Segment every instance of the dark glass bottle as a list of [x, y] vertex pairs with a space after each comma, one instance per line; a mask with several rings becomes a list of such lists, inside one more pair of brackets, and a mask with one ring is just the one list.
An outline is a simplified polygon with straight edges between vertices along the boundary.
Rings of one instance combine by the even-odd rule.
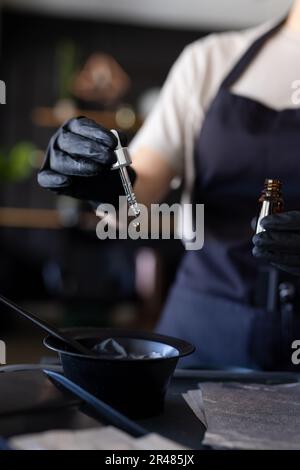
[[280, 180], [266, 179], [262, 193], [259, 199], [260, 206], [260, 210], [256, 226], [256, 233], [260, 233], [264, 230], [260, 223], [262, 219], [268, 215], [283, 212], [284, 208], [284, 202], [282, 196], [282, 184]]

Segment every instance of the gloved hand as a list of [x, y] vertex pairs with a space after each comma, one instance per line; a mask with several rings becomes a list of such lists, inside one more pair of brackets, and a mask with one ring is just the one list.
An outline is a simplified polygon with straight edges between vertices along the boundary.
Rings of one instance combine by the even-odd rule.
[[291, 211], [278, 214], [270, 215], [261, 220], [261, 224], [265, 231], [255, 235], [253, 239], [254, 246], [253, 251], [253, 255], [258, 258], [271, 262], [277, 268], [296, 275], [300, 275], [300, 211]]
[[[68, 195], [76, 198], [90, 201], [95, 204], [103, 203], [118, 204], [118, 197], [124, 193], [118, 170], [111, 170], [111, 166], [116, 162], [114, 151], [117, 145], [117, 140], [114, 134], [85, 117], [78, 117], [70, 120], [60, 127], [50, 140], [43, 165], [38, 175], [38, 184], [44, 188], [54, 191], [59, 194]], [[126, 167], [132, 183], [134, 182], [136, 174], [131, 167]], [[122, 145], [126, 145], [122, 135]]]

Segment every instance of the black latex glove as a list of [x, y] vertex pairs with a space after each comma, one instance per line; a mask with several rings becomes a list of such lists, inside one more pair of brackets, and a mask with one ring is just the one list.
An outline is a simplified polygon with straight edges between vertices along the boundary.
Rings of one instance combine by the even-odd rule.
[[253, 249], [253, 255], [258, 258], [268, 261], [276, 267], [287, 272], [300, 276], [300, 211], [291, 211], [278, 214], [270, 215], [261, 220], [261, 224], [265, 231], [258, 234], [253, 237], [254, 248]]
[[[47, 150], [44, 163], [38, 175], [38, 182], [40, 186], [60, 194], [67, 195], [80, 199], [86, 200], [96, 203], [109, 203], [117, 206], [119, 195], [125, 195], [118, 170], [111, 170], [111, 166], [116, 162], [114, 151], [117, 145], [117, 140], [114, 134], [87, 118], [79, 117], [70, 120], [60, 127], [50, 140]], [[128, 173], [133, 184], [135, 178], [135, 172], [131, 167], [127, 167]], [[127, 145], [122, 135], [122, 145]]]

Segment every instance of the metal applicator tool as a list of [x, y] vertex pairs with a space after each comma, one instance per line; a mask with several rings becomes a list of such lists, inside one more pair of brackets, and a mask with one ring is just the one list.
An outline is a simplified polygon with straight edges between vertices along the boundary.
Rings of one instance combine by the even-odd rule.
[[[139, 216], [140, 212], [136, 199], [126, 167], [131, 165], [132, 161], [127, 147], [122, 146], [118, 132], [113, 129], [111, 131], [116, 137], [118, 141], [118, 144], [115, 150], [117, 161], [112, 167], [113, 171], [114, 170], [118, 169], [125, 193], [127, 199], [128, 205], [131, 210], [133, 215], [135, 218]], [[136, 226], [140, 225], [137, 222]]]

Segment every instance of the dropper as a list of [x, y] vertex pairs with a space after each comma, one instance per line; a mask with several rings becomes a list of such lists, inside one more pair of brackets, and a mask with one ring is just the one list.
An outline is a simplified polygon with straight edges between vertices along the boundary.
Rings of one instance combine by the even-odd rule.
[[[115, 149], [115, 153], [117, 161], [112, 167], [113, 170], [118, 169], [127, 200], [129, 206], [131, 210], [134, 217], [136, 218], [140, 215], [140, 211], [131, 183], [126, 167], [131, 165], [132, 161], [127, 147], [122, 146], [118, 132], [113, 129], [111, 131], [115, 136], [117, 138], [118, 144]], [[140, 225], [136, 222], [135, 225], [137, 227]]]

